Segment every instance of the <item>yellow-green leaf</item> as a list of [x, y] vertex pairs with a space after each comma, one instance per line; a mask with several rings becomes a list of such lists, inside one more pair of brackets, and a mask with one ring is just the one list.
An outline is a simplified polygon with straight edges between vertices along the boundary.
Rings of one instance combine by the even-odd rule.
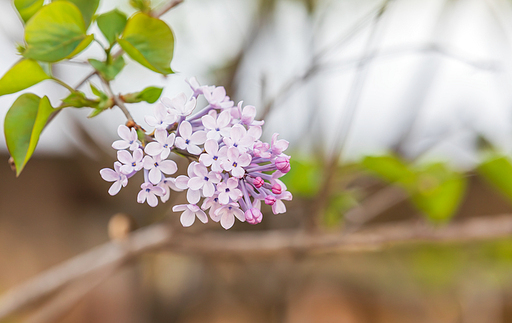
[[0, 96], [3, 95], [17, 92], [30, 87], [42, 81], [50, 78], [50, 76], [46, 74], [44, 70], [36, 61], [29, 59], [22, 59], [13, 66], [0, 80]]
[[85, 24], [86, 28], [87, 27], [89, 26], [96, 11], [99, 5], [100, 0], [66, 0], [76, 5], [82, 14]]
[[77, 48], [81, 49], [85, 48], [83, 42], [87, 38], [86, 29], [82, 15], [79, 9], [73, 4], [67, 1], [57, 1], [49, 4], [40, 9], [28, 22], [25, 29], [25, 38], [27, 45], [23, 55], [27, 58], [48, 62], [55, 62], [68, 57], [72, 54], [76, 54]]
[[4, 132], [8, 149], [14, 160], [17, 177], [19, 175], [34, 152], [38, 142], [41, 133], [48, 120], [49, 117], [54, 110], [46, 96], [41, 98], [34, 94], [27, 93], [20, 96], [13, 104], [6, 115], [4, 123]]
[[98, 16], [96, 20], [99, 28], [102, 32], [111, 45], [115, 42], [117, 38], [121, 35], [127, 23], [127, 19], [126, 15], [122, 12], [116, 9], [113, 10]]
[[512, 163], [508, 157], [502, 156], [496, 156], [488, 159], [479, 165], [477, 169], [478, 173], [484, 177], [490, 184], [500, 191], [500, 192], [511, 200], [512, 200]]
[[25, 23], [40, 9], [41, 9], [44, 3], [44, 0], [14, 0], [14, 4], [20, 16], [24, 22]]
[[152, 17], [147, 14], [139, 12], [129, 19], [124, 30], [122, 37], [118, 42], [126, 53], [137, 62], [151, 70], [166, 75], [174, 72], [170, 69], [170, 64], [173, 56], [174, 44], [174, 37], [172, 31], [168, 25], [158, 18]]

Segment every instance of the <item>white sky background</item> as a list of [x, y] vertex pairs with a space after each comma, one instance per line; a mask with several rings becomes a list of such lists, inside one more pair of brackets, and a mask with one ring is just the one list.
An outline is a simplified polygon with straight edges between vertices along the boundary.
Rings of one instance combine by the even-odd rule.
[[[399, 138], [405, 128], [414, 121], [413, 133], [406, 144], [407, 152], [413, 156], [435, 142], [441, 141], [425, 155], [427, 159], [449, 159], [456, 165], [467, 167], [476, 161], [474, 142], [476, 132], [483, 133], [504, 152], [512, 152], [512, 6], [505, 0], [460, 0], [447, 7], [444, 0], [394, 0], [378, 22], [374, 40], [370, 47], [375, 56], [366, 64], [366, 74], [350, 128], [345, 157], [352, 160], [366, 154], [383, 152]], [[354, 24], [377, 7], [382, 1], [321, 0], [319, 9], [311, 20], [300, 1], [280, 1], [273, 19], [258, 35], [242, 63], [241, 72], [237, 75], [238, 93], [230, 93], [233, 99], [262, 108], [262, 77], [266, 80], [265, 94], [274, 96], [290, 80], [303, 74], [311, 62], [312, 57], [347, 33]], [[171, 66], [177, 73], [165, 78], [131, 62], [113, 83], [114, 90], [125, 92], [135, 91], [150, 85], [166, 86], [164, 96], [173, 96], [182, 91], [190, 93], [184, 79], [195, 75], [203, 83], [212, 83], [211, 71], [235, 56], [248, 37], [256, 7], [255, 1], [224, 0], [187, 0], [164, 17], [176, 33], [175, 56]], [[347, 116], [347, 100], [357, 71], [353, 62], [361, 57], [372, 29], [371, 21], [347, 43], [328, 52], [321, 61], [329, 66], [307, 82], [296, 87], [278, 103], [270, 115], [264, 128], [267, 140], [274, 131], [292, 142], [293, 147], [304, 152], [319, 145], [329, 152]], [[125, 122], [122, 113], [115, 109], [92, 119], [85, 119], [91, 109], [69, 109], [59, 115], [43, 133], [36, 154], [64, 154], [80, 143], [73, 136], [75, 120], [83, 124], [106, 149], [116, 137], [116, 126]], [[22, 27], [8, 0], [0, 0], [0, 75], [4, 73], [17, 61], [14, 42], [22, 42]], [[48, 95], [55, 107], [67, 91], [47, 81], [28, 90], [39, 95]], [[57, 73], [71, 85], [76, 84], [88, 70], [68, 64], [60, 64]], [[129, 105], [136, 120], [144, 125], [143, 116], [151, 110], [150, 104]], [[131, 12], [125, 1], [103, 1], [99, 12], [106, 12], [119, 4], [124, 12]], [[0, 114], [2, 118], [19, 93], [0, 97]], [[100, 48], [94, 43], [82, 56], [102, 58]], [[438, 51], [428, 50], [430, 45], [437, 45]], [[6, 150], [2, 135], [0, 149]]]

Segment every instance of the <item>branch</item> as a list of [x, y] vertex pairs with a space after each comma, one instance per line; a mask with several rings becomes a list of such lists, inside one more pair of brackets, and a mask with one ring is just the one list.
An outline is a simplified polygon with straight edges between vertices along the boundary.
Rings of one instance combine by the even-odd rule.
[[0, 300], [0, 320], [41, 300], [76, 280], [105, 269], [116, 264], [121, 264], [143, 253], [158, 250], [169, 250], [189, 255], [242, 256], [240, 255], [279, 256], [284, 252], [312, 252], [325, 251], [342, 253], [365, 252], [381, 250], [389, 247], [421, 242], [446, 243], [493, 239], [512, 235], [512, 215], [501, 215], [475, 218], [456, 223], [437, 229], [425, 223], [409, 222], [382, 225], [346, 235], [336, 234], [311, 234], [295, 231], [283, 231], [223, 233], [189, 234], [173, 235], [167, 224], [155, 224], [134, 232], [123, 242], [114, 241], [104, 244], [48, 270], [4, 294]]

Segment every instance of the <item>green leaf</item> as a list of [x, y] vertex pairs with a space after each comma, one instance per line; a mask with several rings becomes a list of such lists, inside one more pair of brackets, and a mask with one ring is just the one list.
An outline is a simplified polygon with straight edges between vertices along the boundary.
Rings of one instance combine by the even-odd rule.
[[89, 59], [89, 63], [96, 69], [105, 80], [110, 81], [114, 79], [117, 75], [125, 66], [125, 62], [122, 56], [117, 57], [112, 63], [113, 64], [108, 64], [95, 59]]
[[90, 82], [90, 86], [92, 93], [101, 99], [101, 100], [105, 100], [109, 98], [108, 97], [105, 93], [101, 91], [95, 86], [91, 83]]
[[13, 104], [6, 115], [4, 123], [4, 130], [7, 146], [16, 166], [16, 174], [19, 175], [32, 155], [35, 149], [42, 131], [47, 122], [49, 117], [54, 110], [51, 105], [49, 100], [46, 96], [41, 98], [34, 94], [27, 93], [20, 96]]
[[26, 49], [23, 55], [28, 58], [48, 62], [56, 62], [77, 53], [77, 48], [82, 50], [86, 47], [83, 42], [92, 41], [87, 39], [86, 30], [82, 16], [78, 8], [72, 3], [65, 1], [57, 1], [49, 4], [40, 9], [28, 22], [25, 29], [25, 38], [27, 45]]
[[96, 20], [99, 28], [111, 45], [115, 42], [117, 38], [121, 35], [126, 25], [127, 21], [127, 16], [122, 12], [116, 9], [113, 10], [98, 16]]
[[281, 179], [290, 191], [294, 192], [296, 194], [306, 197], [312, 197], [317, 194], [321, 184], [322, 178], [322, 164], [318, 161], [305, 159], [293, 158], [290, 161], [291, 170], [283, 177]]
[[85, 23], [86, 28], [89, 26], [96, 11], [99, 5], [100, 0], [66, 0], [76, 5], [80, 11], [83, 17], [83, 19]]
[[91, 43], [94, 39], [94, 35], [87, 35], [80, 43], [71, 54], [70, 54], [65, 58], [69, 59], [75, 56], [87, 48]]
[[130, 0], [130, 5], [136, 9], [143, 12], [149, 13], [151, 10], [151, 1], [149, 0]]
[[28, 23], [27, 22], [39, 9], [41, 9], [44, 3], [44, 0], [14, 0], [14, 4], [24, 23]]
[[143, 90], [139, 92], [131, 93], [122, 96], [122, 99], [127, 103], [136, 103], [140, 102], [145, 101], [149, 103], [153, 103], [157, 101], [161, 95], [163, 88], [155, 87], [148, 87]]
[[90, 107], [94, 108], [98, 106], [99, 101], [98, 100], [94, 100], [88, 99], [84, 93], [83, 92], [75, 91], [76, 92], [72, 92], [69, 96], [62, 100], [63, 105], [66, 106], [79, 108], [86, 107]]
[[422, 211], [432, 222], [443, 222], [449, 220], [457, 210], [465, 191], [467, 185], [467, 181], [463, 174], [449, 170], [444, 164], [437, 163], [428, 166], [426, 169], [419, 172], [416, 190], [412, 195], [412, 201], [416, 207]]
[[150, 16], [144, 13], [137, 13], [128, 20], [122, 38], [118, 40], [119, 44], [128, 55], [137, 62], [151, 70], [166, 75], [174, 72], [170, 69], [170, 64], [173, 56], [174, 42], [174, 37], [172, 31], [166, 23], [159, 19]]
[[22, 59], [11, 68], [0, 80], [0, 96], [3, 95], [17, 92], [30, 87], [40, 82], [51, 78], [36, 61], [29, 59]]
[[362, 165], [371, 172], [389, 183], [393, 183], [397, 182], [407, 187], [410, 186], [412, 181], [414, 181], [414, 172], [401, 160], [397, 156], [391, 155], [386, 155], [382, 156], [366, 156], [362, 162]]
[[511, 200], [512, 200], [512, 164], [509, 158], [502, 156], [495, 156], [488, 159], [482, 163], [477, 167], [477, 172], [481, 175], [493, 186], [503, 194]]

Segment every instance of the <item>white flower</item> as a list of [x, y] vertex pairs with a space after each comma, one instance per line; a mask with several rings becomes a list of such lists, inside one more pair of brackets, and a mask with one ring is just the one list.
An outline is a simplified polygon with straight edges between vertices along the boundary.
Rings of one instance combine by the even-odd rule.
[[202, 150], [197, 146], [204, 143], [206, 139], [206, 133], [203, 131], [197, 131], [193, 133], [191, 124], [187, 121], [183, 121], [179, 127], [179, 131], [180, 137], [175, 138], [175, 146], [181, 149], [186, 150], [190, 153], [196, 155], [201, 154]]
[[101, 169], [100, 172], [101, 177], [106, 181], [110, 182], [114, 182], [109, 189], [108, 192], [111, 196], [115, 195], [119, 192], [121, 188], [126, 186], [128, 184], [128, 180], [126, 175], [120, 172], [120, 169], [122, 165], [120, 162], [116, 161], [114, 164], [114, 170], [107, 168]]
[[117, 140], [113, 142], [112, 147], [118, 150], [125, 149], [129, 149], [133, 151], [140, 147], [140, 143], [137, 134], [136, 130], [132, 127], [131, 129], [124, 125], [120, 125], [117, 131], [118, 135], [123, 139], [121, 140]]
[[211, 169], [216, 172], [222, 172], [223, 170], [220, 164], [226, 159], [227, 153], [227, 147], [223, 147], [219, 150], [218, 142], [212, 139], [208, 139], [204, 145], [205, 151], [206, 152], [200, 155], [199, 160], [203, 165], [207, 166], [211, 166]]
[[130, 173], [136, 172], [142, 169], [143, 165], [142, 163], [143, 153], [142, 149], [139, 148], [134, 151], [132, 156], [128, 151], [124, 150], [119, 150], [117, 153], [118, 160], [124, 164], [120, 169], [121, 172], [127, 175], [132, 174]]
[[187, 172], [188, 176], [182, 175], [178, 176], [175, 181], [174, 183], [176, 187], [180, 190], [187, 190], [187, 201], [192, 204], [196, 204], [200, 199], [201, 195], [199, 190], [196, 190], [189, 188], [188, 183], [190, 179], [191, 178], [195, 176], [194, 167], [194, 166], [199, 163], [195, 162], [191, 162], [187, 168]]
[[224, 143], [229, 147], [234, 147], [238, 148], [240, 152], [245, 152], [248, 148], [252, 148], [254, 144], [256, 139], [252, 135], [248, 134], [244, 126], [237, 124], [232, 127], [230, 131], [230, 136], [223, 138]]
[[141, 191], [138, 193], [137, 200], [138, 203], [143, 203], [147, 200], [148, 206], [149, 204], [152, 208], [158, 205], [158, 200], [156, 196], [162, 196], [165, 194], [165, 190], [162, 187], [158, 186], [154, 186], [153, 184], [145, 182], [141, 186]]
[[159, 155], [153, 157], [149, 156], [145, 156], [143, 161], [143, 165], [146, 170], [149, 170], [149, 181], [154, 184], [158, 184], [162, 179], [162, 173], [169, 174], [167, 175], [174, 174], [177, 170], [177, 165], [174, 161], [170, 160], [162, 160]]
[[218, 197], [220, 204], [226, 205], [230, 202], [230, 198], [234, 203], [235, 202], [242, 197], [242, 193], [240, 189], [237, 188], [238, 184], [238, 179], [231, 176], [228, 180], [217, 184], [217, 190], [219, 193]]
[[162, 102], [168, 109], [168, 113], [175, 116], [176, 120], [180, 117], [185, 117], [191, 114], [194, 109], [196, 105], [196, 98], [191, 98], [191, 100], [187, 100], [185, 93], [181, 93], [175, 97], [171, 99], [167, 98], [162, 98]]
[[149, 155], [154, 156], [159, 155], [163, 159], [167, 158], [169, 155], [175, 139], [175, 135], [176, 134], [172, 133], [168, 136], [167, 130], [161, 129], [156, 129], [154, 137], [155, 137], [156, 142], [151, 142], [147, 144], [144, 151]]
[[199, 163], [194, 165], [194, 170], [195, 176], [191, 177], [188, 182], [188, 187], [194, 190], [198, 190], [202, 189], [203, 194], [205, 197], [209, 197], [213, 196], [216, 190], [214, 185], [220, 182], [221, 178], [220, 174], [212, 171], [208, 172], [207, 167]]
[[234, 147], [230, 147], [227, 151], [227, 158], [222, 163], [222, 168], [227, 171], [232, 173], [231, 175], [238, 178], [242, 178], [245, 173], [245, 169], [242, 167], [247, 167], [250, 163], [252, 158], [249, 154], [245, 153], [241, 153], [238, 149]]
[[197, 205], [193, 204], [182, 204], [180, 205], [176, 205], [172, 207], [173, 212], [185, 211], [181, 215], [180, 220], [181, 224], [185, 227], [190, 227], [195, 221], [196, 216], [201, 222], [206, 223], [209, 221], [206, 215]]
[[224, 87], [220, 86], [218, 87], [217, 87], [211, 91], [204, 91], [203, 93], [205, 98], [211, 106], [217, 109], [226, 109], [231, 108], [234, 104], [232, 100], [231, 102], [229, 98], [226, 94]]
[[245, 222], [245, 216], [243, 211], [239, 207], [238, 203], [230, 203], [227, 205], [223, 206], [215, 211], [215, 214], [220, 218], [220, 222], [222, 227], [227, 230], [233, 226], [235, 221], [235, 217], [239, 219], [241, 222]]
[[166, 108], [163, 104], [160, 104], [160, 103], [156, 105], [155, 110], [155, 116], [148, 115], [144, 117], [147, 124], [158, 129], [165, 129], [170, 125], [176, 122], [177, 121], [177, 117], [168, 113]]
[[214, 109], [212, 114], [205, 115], [201, 118], [203, 126], [208, 130], [207, 134], [207, 138], [217, 140], [217, 141], [223, 137], [229, 136], [230, 131], [231, 127], [230, 128], [231, 117], [230, 112], [226, 110], [220, 113], [217, 118], [215, 110]]

